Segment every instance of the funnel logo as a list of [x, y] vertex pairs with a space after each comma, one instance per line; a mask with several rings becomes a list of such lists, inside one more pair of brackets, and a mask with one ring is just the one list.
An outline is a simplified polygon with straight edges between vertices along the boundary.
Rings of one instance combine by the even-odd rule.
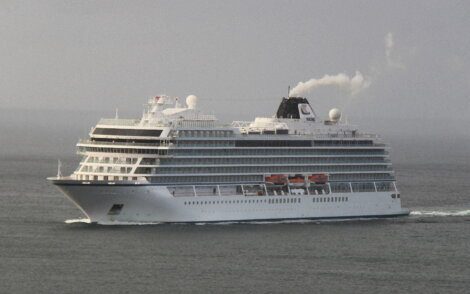
[[300, 110], [303, 115], [310, 115], [311, 113], [309, 107], [309, 105], [305, 104], [300, 104]]
[[315, 121], [315, 116], [309, 104], [305, 103], [303, 103], [298, 105], [299, 109], [299, 114], [300, 118], [303, 118], [309, 121]]

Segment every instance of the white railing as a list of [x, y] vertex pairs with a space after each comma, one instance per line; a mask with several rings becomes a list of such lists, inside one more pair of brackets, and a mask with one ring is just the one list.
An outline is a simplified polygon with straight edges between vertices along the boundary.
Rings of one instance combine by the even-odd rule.
[[[249, 197], [272, 196], [294, 196], [302, 195], [306, 196], [327, 195], [341, 193], [379, 192], [398, 192], [394, 182], [366, 182], [372, 186], [359, 189], [355, 183], [349, 182], [345, 182], [337, 183], [336, 182], [323, 184], [313, 185], [308, 185], [300, 187], [296, 187], [287, 185], [283, 186], [278, 186], [262, 184], [238, 185], [190, 185], [168, 186], [169, 193], [176, 197], [193, 197], [216, 196], [244, 196]], [[382, 183], [387, 183], [386, 187]], [[331, 185], [333, 183], [333, 189]], [[342, 186], [337, 184], [342, 184]]]
[[140, 119], [117, 119], [114, 118], [110, 119], [101, 119], [98, 123], [98, 125], [110, 125], [117, 126], [115, 125], [124, 126], [136, 126], [140, 123]]
[[248, 121], [233, 121], [231, 124], [232, 127], [237, 128], [244, 128], [249, 126], [252, 122]]
[[215, 127], [215, 121], [216, 121], [214, 117], [210, 118], [209, 117], [206, 119], [199, 118], [195, 119], [187, 119], [179, 120], [174, 123], [177, 127], [197, 127], [195, 128], [204, 127]]
[[[97, 145], [110, 145], [117, 146], [121, 145], [130, 146], [141, 146], [162, 147], [166, 147], [173, 146], [173, 143], [162, 140], [163, 141], [158, 141], [155, 143], [144, 143], [124, 142], [112, 142], [94, 141], [87, 139], [79, 139], [79, 140], [78, 144]], [[131, 140], [133, 139], [128, 139]]]
[[375, 134], [361, 133], [357, 133], [353, 135], [352, 133], [348, 133], [339, 132], [335, 133], [314, 133], [314, 137], [317, 138], [351, 138], [358, 139], [365, 138], [376, 139], [380, 139], [380, 136]]

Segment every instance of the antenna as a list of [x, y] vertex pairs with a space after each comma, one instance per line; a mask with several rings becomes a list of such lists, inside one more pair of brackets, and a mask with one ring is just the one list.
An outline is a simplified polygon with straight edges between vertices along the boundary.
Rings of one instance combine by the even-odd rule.
[[118, 108], [116, 108], [115, 115], [115, 119], [118, 119], [119, 117], [118, 111], [119, 112]]
[[61, 178], [62, 177], [61, 168], [62, 165], [60, 159], [58, 159], [58, 165], [57, 178]]

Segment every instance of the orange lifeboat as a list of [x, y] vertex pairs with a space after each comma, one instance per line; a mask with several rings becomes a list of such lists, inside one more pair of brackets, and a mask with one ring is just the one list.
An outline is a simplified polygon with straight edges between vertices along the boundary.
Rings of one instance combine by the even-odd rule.
[[283, 175], [277, 174], [279, 175], [274, 175], [266, 176], [265, 178], [265, 182], [270, 184], [277, 185], [283, 185], [287, 184], [287, 177], [284, 175]]
[[305, 177], [302, 175], [297, 175], [293, 176], [289, 176], [289, 183], [291, 186], [295, 186], [297, 187], [306, 185], [305, 184]]
[[309, 182], [317, 184], [326, 184], [324, 183], [328, 182], [328, 175], [326, 174], [313, 174], [309, 176], [308, 177]]

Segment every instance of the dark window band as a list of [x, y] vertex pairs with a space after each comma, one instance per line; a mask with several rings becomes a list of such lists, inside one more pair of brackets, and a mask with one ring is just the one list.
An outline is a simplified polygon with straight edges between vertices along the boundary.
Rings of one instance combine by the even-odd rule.
[[121, 129], [101, 128], [95, 128], [94, 132], [92, 133], [95, 135], [111, 135], [132, 136], [150, 136], [157, 137], [161, 135], [162, 131], [163, 130], [153, 130], [131, 129]]
[[125, 143], [135, 143], [154, 144], [159, 145], [159, 144], [161, 141], [157, 139], [152, 140], [140, 139], [124, 139], [106, 138], [92, 138], [92, 141], [97, 142], [106, 142]]
[[239, 141], [235, 141], [235, 146], [238, 147], [311, 147], [312, 145], [312, 141], [306, 140], [273, 140], [269, 141], [263, 140], [241, 140]]

